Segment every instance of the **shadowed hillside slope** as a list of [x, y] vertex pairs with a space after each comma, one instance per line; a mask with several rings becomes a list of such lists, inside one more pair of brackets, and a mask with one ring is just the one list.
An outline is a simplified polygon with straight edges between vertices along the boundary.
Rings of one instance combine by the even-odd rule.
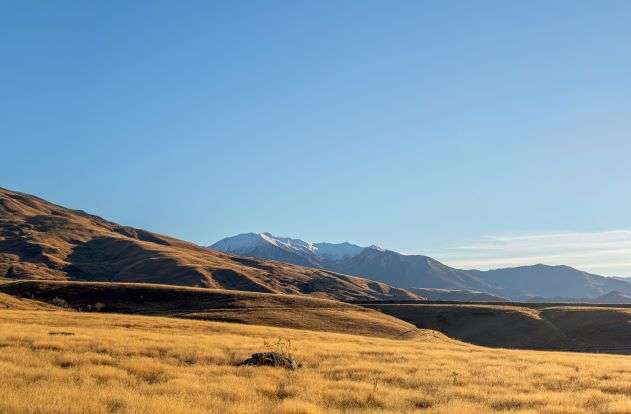
[[0, 188], [0, 278], [15, 279], [76, 280], [156, 283], [273, 293], [307, 294], [344, 300], [363, 298], [417, 298], [413, 293], [381, 283], [328, 271], [210, 251], [188, 242], [114, 223], [78, 210], [71, 210], [48, 202], [37, 197]]
[[31, 299], [15, 297], [4, 293], [0, 293], [0, 310], [4, 310], [8, 309], [13, 310], [48, 310], [59, 309], [52, 305], [47, 304], [47, 303]]
[[410, 288], [409, 290], [418, 295], [422, 296], [431, 301], [450, 301], [473, 302], [509, 302], [508, 300], [502, 297], [483, 292], [468, 290], [457, 290], [428, 288]]
[[451, 337], [475, 344], [494, 347], [551, 350], [563, 350], [587, 352], [601, 352], [625, 354], [631, 354], [631, 309], [626, 308], [581, 306], [528, 306], [469, 304], [372, 304], [367, 306], [411, 323], [420, 328], [437, 330]]
[[373, 310], [332, 300], [315, 298], [302, 295], [272, 294], [146, 284], [51, 281], [15, 281], [0, 284], [0, 307], [6, 302], [9, 309], [51, 309], [53, 304], [78, 310], [151, 315], [229, 322], [346, 333], [403, 339], [414, 337], [417, 331], [414, 325]]

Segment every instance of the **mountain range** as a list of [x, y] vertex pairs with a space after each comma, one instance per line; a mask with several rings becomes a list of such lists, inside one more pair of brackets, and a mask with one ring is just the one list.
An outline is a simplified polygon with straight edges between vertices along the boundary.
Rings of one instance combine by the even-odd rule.
[[276, 237], [269, 233], [245, 233], [223, 239], [211, 245], [209, 249], [241, 255], [280, 261], [314, 267], [351, 275], [359, 275], [418, 293], [431, 299], [432, 293], [438, 297], [445, 297], [445, 292], [438, 294], [434, 289], [460, 291], [462, 295], [451, 294], [452, 298], [470, 296], [476, 292], [488, 294], [486, 299], [495, 298], [517, 300], [530, 300], [534, 298], [577, 299], [593, 299], [615, 291], [622, 295], [631, 295], [631, 283], [621, 278], [607, 277], [584, 272], [568, 266], [550, 266], [542, 264], [484, 271], [452, 268], [428, 256], [403, 254], [376, 246], [363, 247], [349, 243], [311, 243], [298, 239]]
[[69, 209], [28, 194], [0, 188], [0, 279], [81, 280], [85, 281], [140, 282], [228, 289], [272, 293], [301, 294], [332, 299], [358, 301], [373, 300], [416, 300], [420, 299], [488, 301], [514, 300], [535, 301], [575, 301], [617, 303], [631, 303], [631, 284], [626, 279], [595, 275], [565, 266], [534, 265], [486, 271], [455, 269], [427, 256], [403, 254], [376, 246], [363, 247], [349, 243], [311, 243], [297, 239], [276, 237], [269, 233], [249, 233], [223, 239], [208, 248], [161, 234], [118, 224], [80, 210]]
[[182, 240], [144, 230], [118, 224], [80, 210], [72, 210], [31, 195], [0, 188], [0, 279], [79, 280], [83, 281], [140, 282], [227, 289], [271, 293], [303, 294], [340, 300], [419, 299], [419, 295], [379, 282], [337, 273], [323, 268], [301, 266], [282, 262], [243, 257], [210, 250]]

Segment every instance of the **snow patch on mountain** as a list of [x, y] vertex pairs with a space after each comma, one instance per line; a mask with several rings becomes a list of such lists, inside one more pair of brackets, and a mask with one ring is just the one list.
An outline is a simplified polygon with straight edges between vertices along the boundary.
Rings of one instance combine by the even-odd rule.
[[318, 254], [323, 257], [330, 260], [340, 260], [358, 255], [360, 253], [364, 250], [364, 247], [358, 246], [347, 242], [339, 243], [332, 243], [323, 242], [314, 244], [317, 249]]
[[271, 245], [288, 252], [294, 253], [304, 257], [308, 257], [316, 261], [323, 260], [335, 261], [352, 257], [361, 253], [366, 248], [346, 242], [340, 243], [311, 243], [298, 239], [282, 237], [277, 237], [267, 232], [261, 233], [247, 233], [225, 238], [210, 246], [211, 249], [237, 254], [248, 254], [257, 248]]
[[212, 249], [231, 253], [240, 254], [248, 252], [257, 247], [265, 243], [267, 241], [258, 233], [244, 233], [238, 235], [225, 238], [210, 246]]
[[367, 248], [369, 249], [376, 250], [380, 252], [384, 252], [387, 250], [377, 245], [372, 245]]
[[261, 238], [269, 243], [281, 248], [301, 253], [312, 254], [317, 253], [317, 248], [312, 244], [299, 239], [286, 238], [276, 237], [271, 234], [267, 232], [263, 232], [265, 233], [260, 233]]

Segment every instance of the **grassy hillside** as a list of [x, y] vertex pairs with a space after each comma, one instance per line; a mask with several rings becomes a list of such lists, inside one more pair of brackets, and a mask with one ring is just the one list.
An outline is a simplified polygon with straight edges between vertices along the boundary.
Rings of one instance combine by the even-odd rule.
[[[631, 359], [621, 356], [525, 351], [495, 350], [463, 344], [428, 330], [419, 340], [402, 341], [329, 333], [129, 315], [8, 310], [0, 312], [0, 378], [0, 412], [41, 413], [263, 413], [410, 413], [414, 412], [449, 413], [513, 412], [522, 413], [629, 412], [631, 408]], [[259, 367], [238, 367], [234, 365], [252, 353], [270, 348], [269, 342], [279, 338], [290, 342], [293, 355], [305, 365], [296, 371]]]
[[563, 306], [544, 308], [539, 310], [540, 317], [555, 326], [571, 341], [571, 348], [582, 351], [631, 354], [631, 329], [629, 329], [631, 322], [631, 309], [627, 308], [599, 307], [589, 307], [585, 306], [579, 307]]
[[0, 310], [12, 309], [13, 310], [54, 310], [59, 308], [39, 301], [29, 299], [21, 298], [17, 298], [13, 296], [0, 292]]
[[71, 210], [48, 202], [37, 197], [0, 188], [0, 279], [78, 280], [156, 283], [273, 293], [306, 294], [343, 300], [358, 299], [416, 298], [413, 293], [381, 283], [327, 271], [276, 262], [236, 256], [208, 250], [197, 245], [140, 229], [120, 225], [78, 210]]
[[367, 306], [409, 322], [420, 328], [432, 329], [442, 332], [451, 337], [475, 344], [494, 347], [567, 350], [631, 354], [631, 309], [610, 307], [568, 306], [548, 306], [538, 307], [468, 304], [380, 304]]
[[392, 338], [408, 338], [416, 336], [416, 328], [411, 324], [373, 310], [336, 301], [299, 295], [271, 294], [145, 284], [82, 282], [50, 281], [15, 281], [0, 284], [0, 307], [5, 302], [13, 309], [43, 309], [52, 305], [64, 306], [77, 310], [168, 316], [193, 319], [234, 322], [336, 332], [342, 332]]

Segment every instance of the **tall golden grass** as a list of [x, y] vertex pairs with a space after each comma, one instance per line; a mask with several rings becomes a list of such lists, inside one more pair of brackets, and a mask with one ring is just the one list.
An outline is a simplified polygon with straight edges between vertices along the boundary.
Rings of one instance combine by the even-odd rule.
[[[313, 413], [362, 412], [385, 413], [413, 412], [472, 413], [488, 412], [551, 413], [631, 413], [631, 357], [620, 356], [488, 349], [451, 340], [433, 331], [424, 331], [419, 339], [404, 341], [341, 334], [152, 317], [65, 312], [0, 310], [0, 413]], [[295, 371], [266, 367], [240, 367], [235, 364], [278, 338], [290, 339], [293, 353], [304, 366]]]

